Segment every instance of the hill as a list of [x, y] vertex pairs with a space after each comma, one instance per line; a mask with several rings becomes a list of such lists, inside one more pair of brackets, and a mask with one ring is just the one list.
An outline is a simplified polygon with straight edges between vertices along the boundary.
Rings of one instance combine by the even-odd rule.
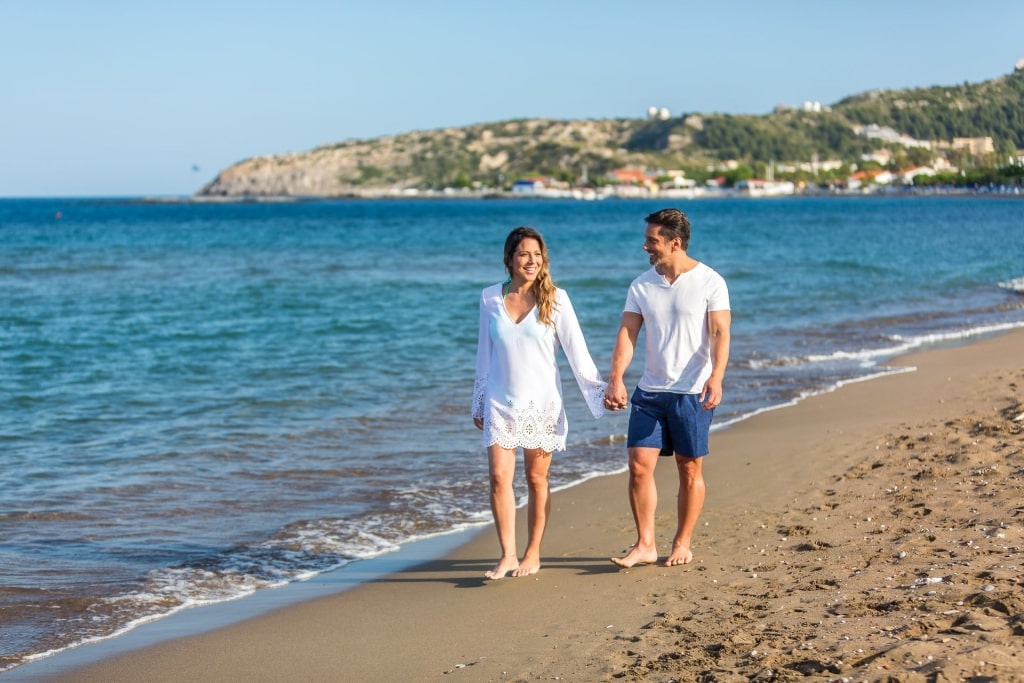
[[[1011, 74], [976, 84], [868, 92], [850, 96], [828, 107], [780, 108], [767, 116], [689, 113], [675, 118], [580, 120], [527, 119], [506, 121], [334, 143], [305, 152], [250, 158], [227, 168], [196, 194], [207, 197], [305, 196], [310, 197], [369, 196], [418, 189], [464, 188], [507, 189], [516, 179], [542, 175], [573, 184], [603, 184], [611, 170], [625, 167], [680, 170], [698, 182], [723, 171], [726, 159], [745, 164], [756, 174], [772, 162], [796, 169], [814, 159], [833, 160], [833, 167], [844, 172], [868, 153], [888, 147], [897, 163], [925, 163], [940, 156], [960, 166], [996, 165], [1024, 147], [1024, 69]], [[904, 144], [862, 134], [863, 127], [874, 126], [923, 144]], [[957, 149], [951, 143], [958, 138], [992, 138], [991, 150]]]

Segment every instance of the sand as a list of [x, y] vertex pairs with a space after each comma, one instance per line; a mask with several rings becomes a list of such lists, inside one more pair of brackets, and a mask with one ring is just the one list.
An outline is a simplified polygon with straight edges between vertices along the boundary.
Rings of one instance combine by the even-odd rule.
[[[310, 600], [210, 632], [171, 640], [58, 674], [56, 680], [91, 681], [635, 681], [1024, 681], [1024, 538], [1024, 331], [1019, 330], [962, 346], [913, 354], [893, 364], [915, 370], [848, 385], [790, 407], [769, 411], [712, 435], [712, 452], [704, 467], [709, 492], [694, 544], [695, 561], [683, 567], [643, 566], [621, 571], [607, 559], [626, 550], [634, 538], [624, 475], [603, 477], [555, 494], [541, 573], [487, 583], [481, 577], [497, 557], [497, 543], [490, 527], [447, 556], [335, 595]], [[659, 542], [664, 556], [674, 527], [675, 471], [667, 458], [659, 467]]]

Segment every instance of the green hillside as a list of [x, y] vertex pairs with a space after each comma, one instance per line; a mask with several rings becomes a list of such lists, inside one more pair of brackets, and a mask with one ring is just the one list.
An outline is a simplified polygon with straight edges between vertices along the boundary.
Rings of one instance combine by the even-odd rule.
[[[976, 84], [867, 92], [812, 111], [784, 106], [765, 116], [687, 113], [665, 120], [654, 118], [588, 120], [523, 119], [341, 142], [301, 153], [248, 159], [224, 170], [198, 194], [230, 196], [338, 196], [386, 190], [459, 188], [508, 189], [515, 180], [532, 176], [543, 176], [573, 184], [605, 185], [611, 170], [630, 167], [652, 172], [684, 171], [686, 177], [698, 182], [723, 174], [728, 181], [765, 175], [770, 163], [777, 179], [826, 183], [844, 179], [854, 165], [864, 168], [862, 155], [887, 148], [891, 170], [942, 163], [970, 174], [969, 182], [1001, 182], [1008, 177], [1019, 178], [1020, 165], [1008, 166], [1024, 150], [1024, 69], [1011, 74]], [[864, 136], [856, 131], [871, 124], [885, 128], [890, 136], [906, 136], [922, 142], [904, 145]], [[952, 144], [956, 138], [991, 138], [992, 151], [984, 152]]]
[[1017, 70], [1012, 75], [976, 84], [965, 83], [959, 86], [923, 88], [897, 91], [876, 91], [846, 98], [835, 105], [834, 110], [850, 121], [861, 124], [873, 123], [894, 128], [915, 138], [927, 140], [947, 140], [957, 137], [992, 137], [997, 153], [1008, 154], [1024, 147], [1024, 70]]

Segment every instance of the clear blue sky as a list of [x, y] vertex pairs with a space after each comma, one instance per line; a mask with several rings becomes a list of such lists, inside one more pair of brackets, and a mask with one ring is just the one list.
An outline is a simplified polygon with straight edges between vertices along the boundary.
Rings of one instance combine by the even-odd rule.
[[640, 117], [653, 105], [681, 112], [768, 113], [776, 105], [815, 100], [827, 104], [863, 90], [979, 82], [1009, 73], [1024, 54], [1024, 1], [1004, 0], [970, 3], [961, 0], [755, 1], [540, 1], [268, 0], [26, 0], [0, 3], [0, 197], [190, 195], [231, 163], [256, 155], [301, 151], [340, 140], [525, 117], [578, 118]]

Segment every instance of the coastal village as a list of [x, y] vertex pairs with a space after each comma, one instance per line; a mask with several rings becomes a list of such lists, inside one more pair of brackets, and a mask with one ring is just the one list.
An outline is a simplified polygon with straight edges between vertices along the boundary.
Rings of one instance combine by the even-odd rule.
[[[606, 183], [598, 187], [588, 185], [585, 169], [577, 186], [545, 176], [533, 176], [516, 180], [511, 187], [512, 194], [523, 196], [593, 200], [611, 197], [628, 198], [679, 198], [686, 199], [732, 195], [767, 197], [821, 192], [817, 184], [775, 179], [775, 172], [805, 172], [816, 176], [819, 172], [840, 170], [847, 164], [837, 159], [819, 161], [816, 157], [810, 161], [797, 164], [768, 164], [766, 177], [738, 180], [730, 187], [724, 173], [737, 170], [742, 163], [731, 159], [708, 167], [707, 171], [720, 173], [701, 184], [685, 175], [685, 171], [626, 167], [614, 169], [607, 174]], [[860, 157], [868, 168], [861, 170], [855, 164], [850, 167], [851, 173], [842, 181], [830, 184], [825, 191], [864, 194], [898, 191], [913, 187], [917, 178], [931, 178], [940, 173], [957, 173], [960, 169], [949, 162], [942, 152], [948, 150], [962, 150], [975, 157], [995, 153], [992, 137], [955, 138], [951, 141], [927, 141], [914, 139], [891, 128], [873, 124], [855, 128], [856, 134], [892, 145], [935, 152], [929, 165], [914, 165], [898, 170], [888, 170], [896, 156], [887, 148]], [[667, 108], [650, 107], [648, 118], [668, 119], [671, 115]], [[828, 109], [816, 102], [805, 102], [801, 109], [806, 112], [819, 112]], [[1024, 155], [1009, 160], [1011, 164], [1024, 166]]]
[[[702, 183], [687, 177], [685, 171], [628, 167], [612, 169], [601, 187], [589, 186], [585, 169], [577, 186], [545, 176], [532, 176], [517, 180], [512, 187], [512, 193], [528, 196], [585, 199], [601, 199], [609, 197], [643, 198], [656, 197], [684, 199], [730, 195], [766, 197], [825, 192], [861, 194], [901, 192], [922, 185], [933, 185], [937, 175], [956, 175], [962, 170], [949, 161], [947, 153], [953, 151], [975, 159], [994, 156], [996, 149], [992, 136], [956, 137], [950, 140], [919, 140], [887, 126], [869, 124], [854, 127], [854, 134], [882, 144], [878, 150], [860, 156], [860, 164], [849, 164], [839, 159], [818, 160], [816, 153], [811, 160], [798, 163], [767, 163], [765, 178], [746, 178], [730, 183], [726, 173], [740, 169], [741, 161], [729, 159], [707, 167], [712, 176]], [[845, 169], [849, 173], [826, 184], [804, 181], [776, 180], [775, 173], [801, 173], [816, 178], [823, 172], [840, 172]], [[805, 101], [798, 109], [803, 113], [812, 115], [830, 111], [829, 107], [815, 101]], [[647, 119], [666, 121], [672, 117], [669, 108], [650, 106], [647, 112]], [[1006, 160], [1008, 166], [1024, 167], [1024, 152], [1020, 151]], [[897, 156], [893, 149], [914, 150], [917, 154]], [[1024, 71], [1024, 58], [1014, 64], [1014, 72]], [[1022, 189], [1018, 186], [999, 190], [1019, 195]], [[898, 164], [909, 157], [922, 163]], [[783, 105], [776, 109], [777, 113], [791, 108]]]

